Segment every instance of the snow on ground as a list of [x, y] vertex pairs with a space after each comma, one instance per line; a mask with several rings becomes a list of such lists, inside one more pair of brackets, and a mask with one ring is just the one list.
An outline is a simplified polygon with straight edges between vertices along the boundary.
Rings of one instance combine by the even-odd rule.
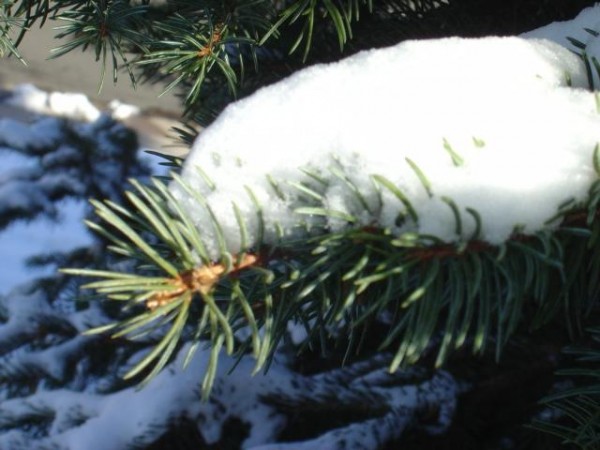
[[[280, 228], [287, 238], [306, 231], [298, 224], [304, 219], [310, 227], [323, 222], [318, 214], [305, 216], [295, 213], [297, 208], [318, 206], [335, 212], [326, 225], [334, 230], [348, 225], [387, 227], [395, 233], [416, 232], [450, 242], [476, 238], [499, 245], [514, 232], [532, 233], [552, 225], [547, 223], [565, 202], [582, 203], [596, 176], [592, 164], [593, 151], [600, 138], [600, 118], [594, 93], [587, 90], [588, 82], [582, 59], [563, 47], [547, 40], [490, 37], [478, 39], [453, 38], [405, 42], [390, 48], [365, 51], [337, 63], [309, 67], [230, 106], [196, 141], [182, 173], [186, 183], [203, 194], [225, 232], [229, 252], [240, 251], [241, 234], [233, 204], [243, 212], [252, 244], [257, 242], [260, 226], [248, 187], [258, 199], [266, 225], [266, 242], [277, 242]], [[195, 213], [196, 225], [216, 258], [219, 254], [209, 212], [197, 206], [196, 200], [175, 182], [170, 189]], [[207, 184], [198, 167], [213, 180]], [[347, 186], [353, 183], [360, 195]]]

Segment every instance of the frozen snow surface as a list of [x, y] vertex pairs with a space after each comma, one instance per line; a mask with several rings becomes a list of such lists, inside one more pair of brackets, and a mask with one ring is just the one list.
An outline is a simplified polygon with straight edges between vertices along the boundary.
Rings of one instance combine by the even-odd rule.
[[[503, 243], [513, 232], [532, 233], [545, 227], [564, 202], [583, 202], [595, 175], [592, 165], [593, 150], [600, 139], [600, 119], [594, 93], [590, 91], [582, 59], [556, 43], [545, 40], [493, 37], [477, 39], [453, 38], [407, 42], [385, 49], [365, 51], [334, 64], [312, 66], [229, 106], [215, 122], [197, 138], [182, 175], [192, 188], [202, 193], [225, 232], [228, 250], [236, 253], [241, 247], [240, 229], [233, 208], [234, 203], [247, 220], [251, 246], [258, 238], [259, 222], [249, 190], [258, 198], [266, 225], [265, 241], [295, 236], [323, 220], [321, 216], [296, 214], [298, 207], [318, 206], [334, 212], [325, 227], [336, 230], [354, 221], [353, 226], [379, 226], [395, 233], [416, 232], [450, 242], [476, 238], [495, 244]], [[216, 242], [209, 213], [175, 183], [170, 189], [196, 214], [196, 223], [209, 244]], [[210, 176], [212, 183], [207, 183], [198, 168]], [[478, 215], [482, 225], [476, 236]], [[399, 196], [386, 180], [401, 191]]]

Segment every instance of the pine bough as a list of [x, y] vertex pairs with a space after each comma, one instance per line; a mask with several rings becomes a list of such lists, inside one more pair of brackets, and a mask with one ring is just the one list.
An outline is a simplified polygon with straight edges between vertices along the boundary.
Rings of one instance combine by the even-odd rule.
[[[498, 357], [518, 326], [539, 327], [562, 315], [574, 335], [597, 313], [600, 258], [598, 207], [600, 199], [600, 138], [597, 94], [585, 89], [598, 62], [545, 41], [492, 38], [480, 40], [453, 39], [405, 43], [393, 48], [362, 53], [334, 65], [310, 68], [229, 107], [198, 139], [181, 175], [174, 174], [169, 185], [157, 179], [146, 185], [134, 181], [128, 205], [93, 201], [99, 221], [88, 225], [110, 243], [109, 249], [137, 265], [130, 271], [67, 269], [67, 273], [94, 278], [85, 287], [122, 304], [128, 318], [91, 331], [138, 339], [160, 336], [157, 344], [124, 377], [152, 382], [187, 342], [184, 364], [191, 363], [195, 351], [208, 341], [210, 350], [202, 386], [203, 397], [209, 398], [223, 350], [244, 360], [250, 352], [255, 360], [254, 373], [268, 367], [291, 322], [305, 327], [305, 343], [332, 340], [346, 345], [348, 359], [358, 351], [361, 335], [374, 326], [384, 330], [377, 348], [394, 352], [388, 366], [392, 373], [434, 352], [436, 367], [442, 366], [453, 350], [468, 346], [477, 354], [492, 349]], [[359, 424], [373, 440], [375, 428], [388, 438], [395, 437], [393, 429], [411, 415], [391, 399], [387, 411], [378, 421]], [[423, 389], [446, 405], [457, 391], [441, 371]], [[332, 445], [341, 438], [333, 431], [311, 445]], [[377, 448], [378, 442], [360, 443], [366, 448]], [[350, 389], [350, 400], [364, 391]], [[421, 407], [419, 401], [410, 403], [409, 410]], [[393, 388], [380, 395], [392, 399]], [[278, 444], [264, 449], [288, 448]]]

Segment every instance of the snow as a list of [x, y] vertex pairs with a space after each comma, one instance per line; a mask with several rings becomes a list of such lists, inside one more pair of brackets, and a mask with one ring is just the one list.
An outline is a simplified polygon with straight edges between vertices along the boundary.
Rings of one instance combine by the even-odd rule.
[[31, 84], [23, 84], [15, 87], [12, 97], [7, 99], [7, 103], [12, 105], [21, 107], [28, 110], [44, 114], [51, 114], [77, 120], [94, 121], [100, 117], [101, 113], [89, 100], [84, 94], [78, 93], [47, 92], [39, 89]]
[[[32, 268], [25, 263], [32, 256], [60, 251], [66, 252], [90, 244], [91, 238], [83, 219], [89, 210], [87, 199], [79, 200], [71, 198], [55, 201], [65, 191], [68, 195], [85, 194], [86, 183], [95, 183], [106, 196], [119, 194], [123, 187], [115, 181], [120, 175], [120, 164], [114, 164], [122, 150], [112, 139], [124, 130], [113, 126], [105, 126], [110, 117], [98, 109], [82, 94], [60, 93], [48, 93], [30, 85], [20, 85], [4, 99], [5, 103], [42, 115], [34, 115], [30, 121], [17, 120], [10, 117], [0, 117], [0, 156], [2, 163], [0, 170], [0, 214], [21, 214], [24, 218], [0, 231], [0, 250], [4, 259], [3, 269], [0, 273], [0, 293], [7, 293], [16, 286], [36, 277], [53, 274], [56, 267]], [[109, 113], [122, 119], [140, 113], [136, 107], [116, 101], [109, 104]], [[71, 130], [90, 142], [90, 148], [69, 145], [64, 134], [67, 121]], [[82, 152], [92, 152], [95, 170], [84, 179], [78, 171], [81, 166]], [[144, 155], [144, 160], [161, 169], [157, 174], [164, 173], [164, 167], [158, 165], [157, 158]]]
[[[259, 223], [248, 189], [258, 198], [266, 225], [265, 242], [275, 245], [280, 237], [277, 230], [281, 226], [285, 238], [299, 237], [308, 226], [336, 230], [346, 227], [379, 226], [399, 235], [409, 232], [432, 235], [446, 242], [464, 241], [474, 237], [496, 245], [506, 241], [516, 229], [526, 234], [557, 225], [546, 223], [566, 200], [584, 201], [595, 174], [592, 165], [592, 153], [600, 138], [600, 120], [593, 93], [587, 90], [587, 79], [581, 59], [561, 46], [546, 40], [490, 37], [478, 39], [453, 38], [406, 42], [386, 49], [366, 51], [334, 64], [312, 66], [229, 106], [215, 122], [196, 139], [182, 175], [188, 185], [203, 195], [225, 232], [228, 252], [237, 253], [241, 246], [240, 229], [232, 206], [234, 202], [247, 220], [251, 246], [257, 244]], [[216, 259], [219, 254], [209, 212], [175, 182], [170, 189], [195, 216], [195, 222]], [[324, 224], [321, 216], [298, 214], [297, 208], [319, 206], [351, 217], [347, 221], [330, 216]], [[378, 176], [383, 176], [402, 192], [407, 201], [399, 199]], [[473, 210], [481, 217], [481, 234], [475, 237], [476, 221]], [[294, 185], [302, 184], [318, 194], [306, 195]], [[197, 168], [209, 175], [215, 186], [207, 184]], [[430, 182], [430, 188], [417, 176], [419, 169]], [[348, 181], [356, 187], [362, 198], [348, 187]], [[320, 183], [305, 174], [307, 170], [319, 178]], [[456, 219], [452, 206], [456, 206], [461, 222]], [[277, 193], [269, 178], [279, 186]]]
[[[596, 4], [581, 11], [574, 19], [560, 22], [555, 22], [531, 31], [522, 34], [521, 37], [528, 38], [548, 39], [561, 45], [579, 55], [585, 54], [590, 63], [590, 67], [594, 67], [592, 60], [600, 61], [600, 40], [598, 37], [600, 30], [600, 4]], [[600, 85], [600, 76], [596, 70], [592, 69], [591, 74], [593, 81], [593, 87], [597, 89]]]
[[[37, 276], [51, 275], [56, 268], [32, 268], [27, 266], [26, 261], [41, 252], [68, 251], [91, 242], [89, 233], [82, 220], [88, 207], [85, 201], [71, 199], [58, 202], [49, 201], [48, 194], [65, 186], [73, 188], [77, 192], [81, 189], [77, 181], [63, 173], [44, 173], [58, 156], [73, 150], [64, 148], [43, 156], [40, 163], [36, 159], [26, 155], [22, 150], [27, 147], [40, 148], [56, 144], [62, 135], [60, 119], [52, 118], [43, 118], [36, 122], [34, 126], [8, 118], [0, 118], [0, 156], [2, 160], [0, 171], [0, 211], [4, 213], [15, 211], [34, 211], [42, 216], [36, 220], [24, 221], [10, 225], [0, 231], [0, 249], [4, 260], [3, 269], [0, 273], [0, 293], [7, 293], [14, 287]], [[28, 181], [28, 175], [39, 175], [38, 184]]]
[[139, 115], [142, 111], [136, 106], [132, 105], [121, 102], [115, 99], [110, 102], [108, 106], [111, 112], [110, 116], [117, 120], [125, 120], [133, 116]]
[[0, 232], [0, 247], [4, 263], [3, 268], [0, 272], [0, 293], [7, 293], [15, 286], [40, 276], [49, 276], [55, 273], [56, 267], [32, 268], [26, 264], [27, 260], [41, 252], [48, 253], [59, 251], [68, 251], [89, 244], [91, 239], [87, 228], [81, 220], [89, 206], [86, 201], [64, 200], [58, 206], [59, 214], [56, 221], [47, 217], [43, 217], [31, 222], [15, 224]]
[[[186, 418], [198, 424], [198, 428], [207, 444], [214, 445], [222, 438], [223, 427], [230, 418], [236, 417], [250, 425], [249, 433], [241, 448], [253, 450], [336, 448], [342, 438], [357, 448], [376, 450], [382, 442], [401, 435], [405, 428], [414, 424], [419, 412], [441, 410], [438, 423], [430, 417], [424, 428], [437, 434], [448, 428], [456, 404], [457, 384], [451, 374], [441, 371], [430, 379], [415, 384], [415, 373], [403, 380], [403, 374], [389, 374], [385, 367], [388, 360], [380, 355], [345, 369], [306, 376], [293, 373], [277, 359], [268, 373], [250, 376], [255, 363], [249, 355], [239, 360], [220, 354], [216, 383], [209, 401], [201, 402], [197, 392], [190, 391], [198, 382], [198, 373], [204, 373], [210, 358], [210, 350], [200, 349], [185, 370], [181, 367], [190, 346], [184, 346], [175, 360], [143, 389], [127, 388], [105, 395], [61, 389], [42, 391], [28, 397], [4, 400], [0, 408], [0, 416], [21, 422], [35, 411], [44, 411], [50, 422], [47, 436], [36, 443], [48, 446], [56, 445], [60, 448], [94, 450], [127, 448], [134, 442], [139, 445], [152, 443], [173, 421]], [[366, 400], [381, 410], [390, 409], [385, 417], [367, 420], [334, 430], [302, 443], [273, 444], [286, 419], [267, 399], [274, 396], [286, 402], [302, 404], [312, 398], [335, 398], [343, 405], [363, 405]], [[16, 435], [9, 433], [0, 433], [0, 446], [9, 446]], [[25, 439], [10, 448], [20, 449], [32, 444]], [[227, 373], [235, 365], [235, 371]]]
[[573, 40], [581, 42], [585, 44], [591, 44], [597, 41], [596, 36], [585, 29], [600, 32], [600, 4], [583, 9], [574, 19], [563, 21], [559, 21], [551, 23], [534, 30], [522, 34], [521, 36], [527, 38], [541, 38], [553, 41], [565, 47], [574, 50], [578, 49], [573, 44]]
[[[246, 442], [247, 446], [272, 440], [283, 423], [283, 416], [275, 414], [274, 408], [260, 403], [260, 397], [275, 387], [284, 388], [291, 378], [283, 367], [276, 368], [267, 375], [248, 377], [254, 363], [250, 358], [243, 358], [234, 373], [227, 375], [226, 371], [236, 362], [231, 358], [223, 356], [218, 384], [215, 388], [228, 393], [205, 403], [201, 402], [197, 393], [191, 392], [191, 387], [198, 383], [198, 373], [204, 373], [209, 357], [210, 351], [199, 351], [186, 370], [182, 369], [182, 362], [189, 348], [183, 348], [176, 362], [159, 374], [146, 389], [127, 388], [112, 394], [104, 395], [58, 390], [38, 393], [30, 398], [5, 400], [0, 408], [0, 413], [6, 415], [8, 411], [15, 417], [27, 415], [30, 410], [45, 408], [55, 413], [46, 444], [58, 445], [62, 448], [95, 450], [125, 448], [137, 439], [148, 444], [161, 435], [172, 421], [187, 417], [197, 422], [207, 442], [212, 443], [220, 439], [222, 426], [229, 417], [241, 417], [252, 423], [252, 431]], [[71, 417], [76, 408], [79, 416], [79, 425], [73, 424]], [[4, 433], [0, 435], [0, 444], [6, 444], [10, 436]]]
[[10, 96], [5, 100], [7, 104], [25, 109], [32, 112], [71, 119], [89, 122], [93, 122], [99, 119], [103, 113], [107, 113], [111, 117], [117, 120], [125, 120], [140, 113], [140, 109], [136, 106], [127, 104], [115, 99], [109, 102], [107, 110], [104, 112], [94, 105], [83, 93], [47, 92], [36, 87], [30, 84], [19, 84], [13, 89]]
[[61, 136], [60, 123], [56, 118], [45, 118], [37, 122], [36, 127], [30, 127], [26, 124], [10, 118], [4, 118], [0, 120], [0, 145], [15, 148], [21, 148], [29, 146], [39, 148], [49, 146], [58, 141]]

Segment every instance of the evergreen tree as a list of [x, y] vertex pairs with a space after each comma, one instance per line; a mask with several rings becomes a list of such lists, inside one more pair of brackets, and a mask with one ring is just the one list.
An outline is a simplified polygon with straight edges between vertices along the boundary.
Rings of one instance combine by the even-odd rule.
[[[560, 227], [526, 236], [517, 233], [500, 246], [473, 239], [454, 246], [417, 235], [396, 236], [381, 227], [332, 228], [333, 213], [323, 205], [319, 174], [307, 173], [312, 182], [295, 186], [309, 200], [303, 213], [327, 218], [299, 240], [280, 239], [276, 246], [261, 237], [246, 246], [246, 221], [264, 222], [258, 200], [250, 213], [234, 207], [241, 242], [237, 252], [227, 248], [219, 221], [202, 195], [175, 173], [170, 181], [179, 187], [180, 197], [162, 181], [134, 182], [121, 202], [119, 191], [91, 181], [88, 187], [63, 182], [37, 187], [40, 174], [26, 174], [45, 212], [50, 202], [66, 195], [86, 195], [111, 201], [94, 200], [95, 215], [89, 224], [110, 253], [95, 249], [38, 259], [67, 267], [59, 277], [11, 293], [3, 301], [6, 333], [3, 369], [7, 403], [14, 416], [2, 418], [4, 430], [26, 429], [27, 433], [6, 434], [12, 445], [64, 445], [71, 430], [101, 413], [76, 411], [75, 404], [84, 396], [121, 393], [125, 402], [133, 384], [164, 385], [183, 360], [203, 378], [200, 393], [214, 405], [187, 403], [169, 410], [157, 425], [132, 434], [117, 444], [166, 449], [175, 442], [217, 442], [203, 416], [209, 412], [219, 430], [236, 428], [234, 442], [214, 445], [238, 447], [245, 437], [242, 424], [230, 424], [235, 412], [252, 425], [245, 446], [262, 444], [256, 430], [266, 426], [268, 439], [300, 442], [266, 445], [256, 448], [391, 448], [404, 430], [418, 423], [427, 438], [415, 431], [402, 439], [405, 446], [445, 448], [498, 448], [510, 438], [521, 448], [547, 448], [550, 441], [519, 426], [530, 421], [537, 401], [552, 391], [558, 368], [575, 387], [560, 390], [544, 399], [553, 408], [541, 411], [539, 419], [556, 412], [558, 418], [541, 420], [535, 425], [583, 448], [597, 448], [600, 423], [597, 378], [598, 271], [599, 257], [598, 182], [594, 183], [584, 204], [566, 204], [559, 214]], [[54, 56], [89, 48], [116, 80], [124, 70], [133, 82], [160, 82], [182, 94], [183, 119], [209, 125], [228, 103], [314, 63], [334, 61], [363, 49], [390, 45], [408, 38], [520, 33], [552, 21], [569, 18], [593, 2], [530, 1], [512, 2], [452, 1], [319, 2], [69, 1], [7, 1], [2, 2], [0, 50], [18, 55], [18, 31], [56, 20], [64, 25], [58, 34], [67, 39]], [[258, 425], [226, 400], [223, 390], [235, 384], [222, 374], [232, 363], [223, 351], [239, 359], [234, 374], [250, 378], [252, 356], [256, 363], [254, 370], [273, 369], [253, 384], [248, 405], [269, 405], [272, 423]], [[210, 216], [211, 244], [196, 230], [194, 212], [180, 201], [185, 194]], [[397, 220], [414, 220], [414, 209], [399, 189], [383, 177], [376, 178], [382, 190], [398, 198], [407, 213]], [[83, 311], [64, 319], [52, 305], [69, 294]], [[2, 211], [2, 225], [38, 212], [40, 207], [31, 203], [27, 208]], [[63, 349], [69, 356], [55, 356], [65, 367], [41, 366], [38, 352]], [[95, 337], [77, 337], [88, 311], [97, 311]], [[40, 302], [43, 318], [19, 314], [21, 301]], [[32, 327], [10, 324], [12, 319], [49, 325], [34, 336], [20, 331]], [[114, 179], [118, 186], [128, 176], [139, 176], [130, 160]], [[58, 386], [79, 394], [64, 401], [47, 394]], [[367, 203], [354, 182], [342, 172], [339, 177], [361, 202]], [[102, 386], [91, 393], [76, 384], [95, 376]], [[454, 422], [443, 444], [429, 436], [447, 431], [451, 418]], [[90, 279], [80, 295], [72, 291], [82, 278]], [[417, 165], [411, 165], [426, 189], [427, 181]], [[86, 362], [76, 367], [69, 361], [82, 355]], [[316, 413], [322, 418], [323, 428], [310, 422]], [[592, 155], [600, 176], [599, 149]], [[191, 141], [195, 134], [183, 128], [182, 137]], [[25, 372], [34, 380], [25, 388], [22, 381]], [[587, 61], [590, 71], [597, 70], [597, 61]], [[453, 161], [461, 157], [447, 144]], [[202, 175], [210, 189], [212, 173]], [[176, 173], [181, 161], [169, 159]], [[107, 332], [118, 340], [102, 341]], [[103, 299], [88, 299], [90, 290]], [[279, 191], [278, 180], [272, 180], [273, 191]], [[280, 361], [292, 352], [291, 362]]]

